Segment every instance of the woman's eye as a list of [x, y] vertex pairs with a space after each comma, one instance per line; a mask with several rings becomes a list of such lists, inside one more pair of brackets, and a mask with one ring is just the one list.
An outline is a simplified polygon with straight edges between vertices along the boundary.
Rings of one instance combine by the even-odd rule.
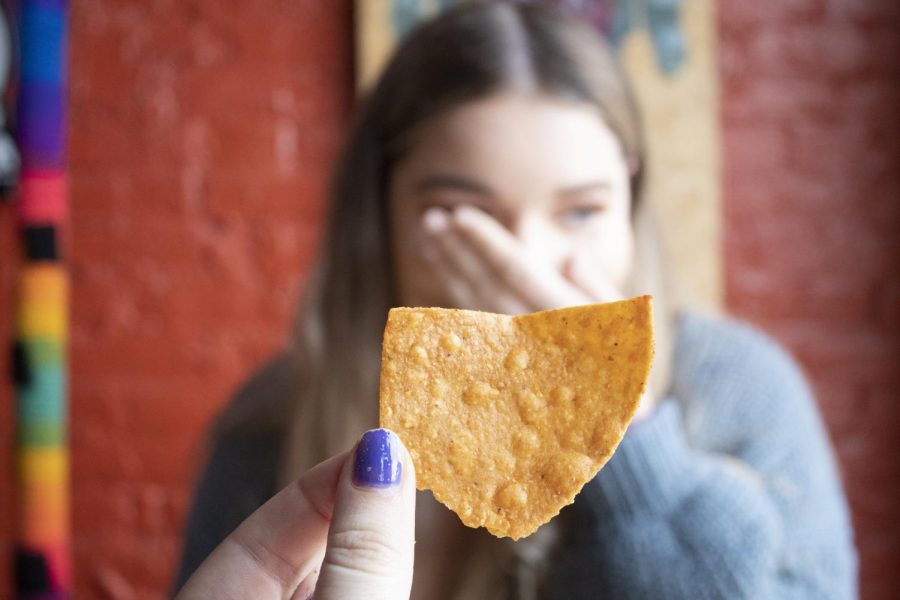
[[598, 205], [585, 205], [583, 206], [577, 206], [566, 209], [562, 214], [563, 221], [569, 224], [579, 224], [601, 214], [606, 209], [602, 206]]

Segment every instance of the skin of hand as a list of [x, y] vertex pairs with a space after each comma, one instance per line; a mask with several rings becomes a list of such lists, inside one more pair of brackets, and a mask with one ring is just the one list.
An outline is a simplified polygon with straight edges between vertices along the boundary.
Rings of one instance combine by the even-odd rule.
[[228, 599], [277, 599], [308, 600], [315, 593], [316, 600], [391, 599], [409, 598], [413, 571], [415, 504], [415, 472], [412, 460], [398, 436], [388, 430], [376, 429], [365, 433], [354, 449], [331, 458], [314, 467], [272, 498], [249, 517], [205, 560], [179, 593], [175, 600], [219, 598]]
[[619, 300], [624, 297], [597, 269], [590, 270], [578, 254], [564, 262], [562, 272], [535, 256], [501, 225], [485, 213], [471, 206], [461, 205], [450, 211], [431, 207], [423, 216], [423, 227], [426, 232], [424, 256], [438, 275], [446, 296], [454, 305], [491, 312], [509, 314], [522, 314], [571, 306]]

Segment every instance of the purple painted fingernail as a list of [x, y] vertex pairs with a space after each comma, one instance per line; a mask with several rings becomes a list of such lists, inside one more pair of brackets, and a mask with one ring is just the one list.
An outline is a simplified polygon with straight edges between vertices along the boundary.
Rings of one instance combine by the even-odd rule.
[[401, 480], [402, 465], [400, 459], [400, 444], [396, 434], [386, 429], [374, 429], [366, 432], [362, 437], [357, 447], [354, 464], [353, 481], [358, 486], [365, 487], [386, 488], [399, 484]]

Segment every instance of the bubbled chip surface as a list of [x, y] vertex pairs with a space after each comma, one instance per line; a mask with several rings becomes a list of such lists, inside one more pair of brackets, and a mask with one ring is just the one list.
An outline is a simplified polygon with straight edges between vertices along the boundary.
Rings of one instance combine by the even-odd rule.
[[547, 311], [516, 317], [464, 310], [429, 308], [397, 308], [390, 310], [384, 336], [380, 388], [380, 425], [396, 431], [406, 445], [415, 463], [418, 489], [428, 489], [469, 527], [485, 527], [496, 536], [516, 539], [529, 535], [560, 512], [609, 459], [625, 433], [645, 387], [653, 355], [652, 307], [649, 295], [624, 301]]

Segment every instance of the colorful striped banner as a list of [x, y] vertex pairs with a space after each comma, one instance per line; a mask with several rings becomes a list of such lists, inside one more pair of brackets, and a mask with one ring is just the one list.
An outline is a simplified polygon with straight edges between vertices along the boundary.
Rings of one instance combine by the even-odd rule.
[[17, 406], [16, 417], [18, 523], [15, 553], [15, 594], [21, 600], [42, 600], [70, 598], [72, 580], [70, 551], [69, 488], [67, 336], [68, 328], [68, 274], [61, 259], [60, 233], [67, 225], [67, 189], [65, 171], [65, 107], [67, 72], [66, 44], [68, 24], [68, 4], [66, 0], [23, 0], [19, 5], [18, 33], [20, 62], [16, 119], [17, 144], [22, 158], [22, 172], [16, 211], [24, 246], [25, 263], [20, 274], [15, 331], [14, 359]]

